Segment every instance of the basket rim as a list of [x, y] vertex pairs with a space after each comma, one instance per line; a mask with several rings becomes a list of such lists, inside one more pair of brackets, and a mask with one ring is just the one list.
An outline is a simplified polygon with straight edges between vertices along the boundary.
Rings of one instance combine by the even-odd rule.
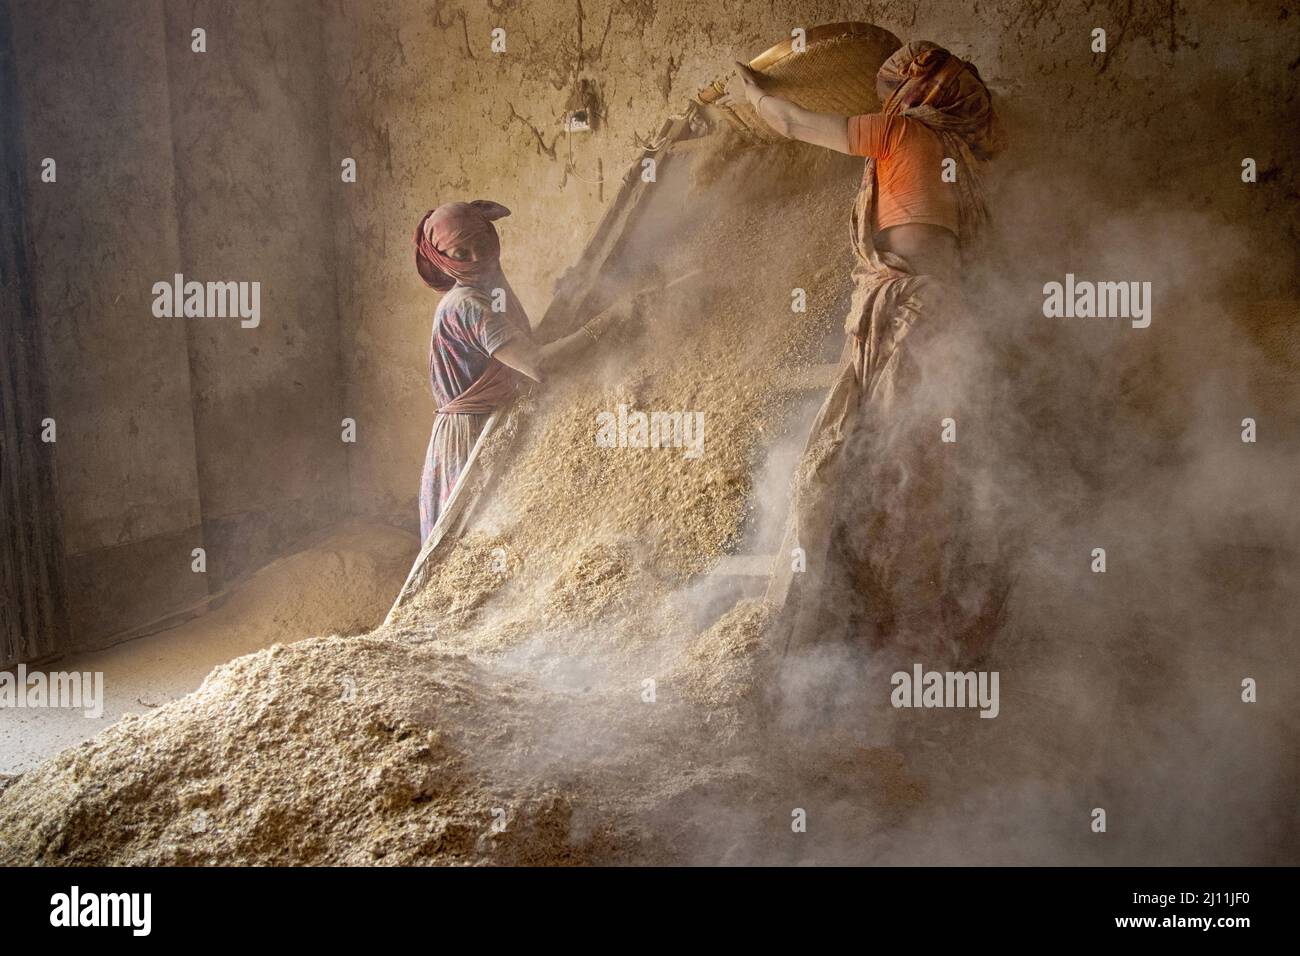
[[[876, 38], [894, 42], [894, 49], [901, 47], [902, 41], [890, 31], [876, 25], [860, 21], [844, 21], [813, 27], [806, 32], [805, 41], [808, 46], [826, 40], [842, 37], [859, 37], [872, 36]], [[794, 38], [790, 37], [759, 54], [749, 61], [750, 68], [762, 72], [774, 66], [786, 57], [792, 55]]]

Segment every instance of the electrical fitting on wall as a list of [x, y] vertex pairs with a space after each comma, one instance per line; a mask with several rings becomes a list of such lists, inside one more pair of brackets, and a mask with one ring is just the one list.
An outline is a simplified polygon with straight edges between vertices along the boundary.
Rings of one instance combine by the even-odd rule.
[[582, 78], [571, 94], [562, 117], [562, 128], [567, 133], [584, 133], [593, 131], [600, 113], [599, 108], [599, 99], [594, 85], [590, 80]]

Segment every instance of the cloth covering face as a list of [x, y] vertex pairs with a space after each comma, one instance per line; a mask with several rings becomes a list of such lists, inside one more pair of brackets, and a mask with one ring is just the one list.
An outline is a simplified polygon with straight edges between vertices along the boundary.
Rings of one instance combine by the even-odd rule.
[[[487, 283], [499, 270], [500, 240], [492, 221], [509, 215], [509, 209], [488, 199], [470, 202], [456, 202], [445, 204], [425, 214], [417, 227], [415, 235], [415, 259], [418, 272], [428, 285], [438, 291], [449, 291], [457, 282], [487, 290]], [[466, 258], [456, 258], [450, 254], [455, 250]]]
[[938, 45], [928, 41], [916, 41], [903, 45], [878, 70], [877, 89], [885, 115], [915, 116], [936, 131], [953, 133], [963, 140], [977, 159], [984, 161], [991, 159], [1005, 147], [1005, 136], [994, 111], [991, 96], [974, 65], [957, 57]]

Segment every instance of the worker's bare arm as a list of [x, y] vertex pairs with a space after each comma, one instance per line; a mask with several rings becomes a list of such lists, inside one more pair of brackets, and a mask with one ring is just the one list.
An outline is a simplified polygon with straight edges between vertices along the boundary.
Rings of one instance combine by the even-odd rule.
[[788, 101], [772, 95], [764, 95], [758, 110], [760, 116], [766, 123], [783, 136], [844, 153], [849, 153], [847, 117], [834, 114], [817, 113], [803, 109]]
[[543, 371], [549, 373], [562, 368], [584, 351], [592, 344], [593, 339], [584, 326], [570, 335], [546, 344], [541, 349]]
[[539, 346], [529, 337], [517, 336], [498, 348], [493, 354], [499, 361], [541, 384], [547, 376], [561, 369], [592, 345], [602, 330], [611, 323], [607, 317], [603, 316], [589, 322], [570, 335]]
[[736, 62], [745, 96], [766, 124], [780, 135], [844, 153], [849, 153], [848, 118], [839, 114], [813, 112], [775, 95], [763, 92], [758, 75], [744, 64]]
[[543, 367], [544, 362], [543, 352], [528, 336], [516, 335], [492, 353], [493, 357], [512, 369], [539, 383], [544, 380]]

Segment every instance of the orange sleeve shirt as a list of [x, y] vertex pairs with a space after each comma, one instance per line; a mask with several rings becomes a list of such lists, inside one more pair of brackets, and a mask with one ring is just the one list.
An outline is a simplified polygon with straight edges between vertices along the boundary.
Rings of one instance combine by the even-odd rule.
[[911, 118], [874, 113], [849, 117], [848, 122], [849, 151], [855, 155], [875, 158], [877, 183], [875, 232], [879, 232], [896, 225], [911, 223], [922, 223], [940, 226], [958, 233], [958, 202], [955, 185], [942, 181], [942, 164], [945, 157], [942, 142], [938, 136], [921, 122]]

